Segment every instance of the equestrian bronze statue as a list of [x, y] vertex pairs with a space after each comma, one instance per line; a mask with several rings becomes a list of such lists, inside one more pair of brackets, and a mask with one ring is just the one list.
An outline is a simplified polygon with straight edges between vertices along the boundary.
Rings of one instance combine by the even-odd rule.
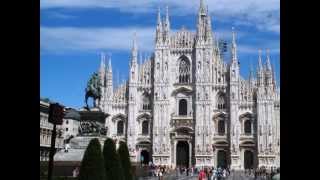
[[[91, 77], [87, 84], [87, 86], [85, 90], [85, 103], [88, 110], [89, 108], [87, 101], [89, 97], [93, 98], [93, 107], [98, 107], [101, 99], [102, 93], [101, 91], [102, 85], [101, 81], [99, 77], [98, 73], [95, 72]], [[98, 99], [98, 104], [96, 103], [97, 101]]]

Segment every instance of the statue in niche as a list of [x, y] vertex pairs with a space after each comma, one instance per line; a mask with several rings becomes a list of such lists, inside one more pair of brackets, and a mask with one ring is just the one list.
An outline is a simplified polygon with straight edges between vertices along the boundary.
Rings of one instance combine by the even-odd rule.
[[206, 151], [209, 155], [210, 151], [210, 147], [208, 143], [206, 146]]
[[166, 151], [166, 149], [165, 144], [162, 144], [162, 152], [165, 153]]
[[201, 153], [200, 147], [199, 143], [197, 146], [197, 153]]

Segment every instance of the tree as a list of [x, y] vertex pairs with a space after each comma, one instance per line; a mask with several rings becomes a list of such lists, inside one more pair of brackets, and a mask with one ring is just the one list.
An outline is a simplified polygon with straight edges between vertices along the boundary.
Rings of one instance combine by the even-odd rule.
[[106, 176], [105, 175], [104, 161], [99, 140], [97, 138], [93, 138], [90, 142], [86, 150], [83, 158], [81, 164], [80, 169], [79, 176], [78, 180], [105, 180]]
[[124, 176], [123, 171], [121, 165], [120, 159], [118, 153], [117, 153], [115, 144], [113, 140], [109, 138], [107, 138], [104, 143], [103, 151], [104, 161], [105, 170], [106, 178], [108, 180], [124, 180]]
[[133, 180], [132, 170], [131, 163], [130, 161], [128, 148], [125, 142], [120, 142], [120, 147], [119, 145], [118, 153], [120, 157], [120, 161], [122, 166], [123, 172], [125, 179], [126, 180]]

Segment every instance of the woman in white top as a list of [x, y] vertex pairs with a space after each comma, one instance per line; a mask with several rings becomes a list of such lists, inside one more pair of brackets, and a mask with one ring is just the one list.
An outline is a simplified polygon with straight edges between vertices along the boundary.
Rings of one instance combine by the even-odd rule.
[[212, 177], [211, 180], [215, 180], [217, 176], [217, 170], [215, 169], [213, 169]]

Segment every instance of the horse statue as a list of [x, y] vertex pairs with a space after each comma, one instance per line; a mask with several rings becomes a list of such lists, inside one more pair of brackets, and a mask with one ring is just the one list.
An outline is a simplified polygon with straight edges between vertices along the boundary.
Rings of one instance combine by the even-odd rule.
[[98, 107], [97, 103], [96, 105], [96, 101], [97, 99], [99, 104], [102, 96], [101, 87], [102, 86], [101, 81], [99, 77], [98, 73], [94, 73], [91, 77], [87, 84], [87, 86], [85, 90], [85, 103], [88, 110], [89, 108], [87, 101], [89, 97], [92, 97], [93, 99], [93, 107]]

